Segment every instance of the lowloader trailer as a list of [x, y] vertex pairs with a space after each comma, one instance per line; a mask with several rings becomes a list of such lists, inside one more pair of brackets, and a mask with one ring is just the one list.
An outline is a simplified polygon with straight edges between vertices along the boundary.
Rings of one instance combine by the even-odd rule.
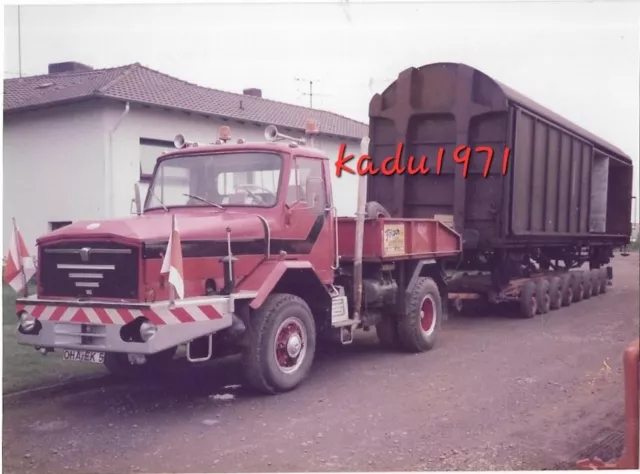
[[[303, 141], [279, 134], [274, 126], [268, 126], [264, 143], [230, 142], [230, 128], [221, 126], [218, 142], [206, 146], [187, 142], [182, 135], [176, 136], [176, 149], [158, 158], [144, 204], [136, 197], [136, 216], [122, 219], [77, 222], [38, 238], [37, 294], [17, 299], [18, 343], [34, 346], [44, 354], [59, 350], [65, 359], [103, 364], [115, 375], [131, 378], [156, 374], [175, 356], [177, 346], [186, 345], [186, 358], [195, 363], [240, 352], [247, 383], [264, 394], [292, 390], [306, 378], [314, 359], [317, 339], [352, 343], [354, 329], [376, 327], [382, 341], [417, 353], [433, 348], [446, 310], [446, 288], [443, 261], [460, 257], [462, 237], [437, 219], [366, 217], [365, 187], [361, 185], [357, 218], [338, 218], [332, 193], [329, 158]], [[174, 221], [181, 243], [184, 298], [177, 298], [161, 268]], [[412, 270], [411, 274], [398, 274], [398, 263]], [[316, 127], [311, 120], [307, 131], [312, 142]], [[363, 153], [367, 148], [367, 139], [363, 139]]]
[[395, 169], [407, 169], [412, 159], [414, 171], [420, 163], [430, 170], [426, 173], [378, 173], [368, 178], [368, 198], [383, 206], [386, 217], [431, 218], [447, 223], [463, 238], [463, 252], [459, 260], [445, 262], [448, 295], [454, 308], [461, 309], [465, 301], [478, 298], [488, 303], [519, 302], [522, 316], [528, 318], [604, 293], [613, 276], [609, 263], [615, 249], [626, 246], [630, 242], [633, 168], [631, 158], [614, 146], [476, 69], [464, 64], [436, 63], [403, 71], [385, 91], [372, 97], [369, 113], [372, 167], [383, 168], [385, 157], [396, 157]]

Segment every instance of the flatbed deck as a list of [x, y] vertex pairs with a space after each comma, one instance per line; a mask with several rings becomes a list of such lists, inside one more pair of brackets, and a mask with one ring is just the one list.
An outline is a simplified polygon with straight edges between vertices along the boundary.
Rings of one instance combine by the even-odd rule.
[[[439, 257], [454, 257], [460, 254], [462, 250], [462, 240], [459, 234], [439, 220], [433, 219], [407, 218], [386, 218], [365, 219], [364, 227], [363, 262], [378, 262]], [[356, 218], [342, 217], [338, 219], [338, 247], [341, 260], [346, 261], [354, 260], [355, 248]]]

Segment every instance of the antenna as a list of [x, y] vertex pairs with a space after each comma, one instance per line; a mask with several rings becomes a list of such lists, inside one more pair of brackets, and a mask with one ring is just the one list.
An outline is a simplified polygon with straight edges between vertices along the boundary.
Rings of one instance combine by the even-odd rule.
[[297, 82], [301, 82], [308, 83], [309, 85], [309, 92], [303, 92], [302, 95], [308, 95], [310, 100], [309, 107], [313, 109], [313, 96], [316, 95], [324, 95], [322, 94], [318, 94], [313, 92], [313, 86], [315, 82], [316, 84], [320, 82], [319, 80], [312, 80], [301, 78], [295, 78], [296, 83]]

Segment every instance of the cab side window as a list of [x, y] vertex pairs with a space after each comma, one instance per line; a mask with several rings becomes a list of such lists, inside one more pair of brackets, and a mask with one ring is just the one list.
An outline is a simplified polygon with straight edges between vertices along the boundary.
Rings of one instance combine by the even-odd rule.
[[[287, 190], [287, 196], [286, 203], [290, 206], [297, 202], [302, 202], [306, 203], [307, 199], [307, 192], [310, 184], [316, 189], [324, 182], [323, 178], [322, 161], [318, 159], [307, 158], [303, 157], [297, 157], [294, 160]], [[326, 189], [321, 185], [323, 199], [326, 199]]]

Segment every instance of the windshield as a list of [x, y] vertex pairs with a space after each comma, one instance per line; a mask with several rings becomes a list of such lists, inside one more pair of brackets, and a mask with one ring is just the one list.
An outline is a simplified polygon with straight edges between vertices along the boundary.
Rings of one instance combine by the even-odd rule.
[[215, 207], [240, 206], [273, 207], [277, 200], [282, 164], [282, 159], [278, 154], [263, 152], [243, 152], [180, 156], [163, 160], [157, 167], [145, 201], [145, 210], [177, 206], [211, 206]]

